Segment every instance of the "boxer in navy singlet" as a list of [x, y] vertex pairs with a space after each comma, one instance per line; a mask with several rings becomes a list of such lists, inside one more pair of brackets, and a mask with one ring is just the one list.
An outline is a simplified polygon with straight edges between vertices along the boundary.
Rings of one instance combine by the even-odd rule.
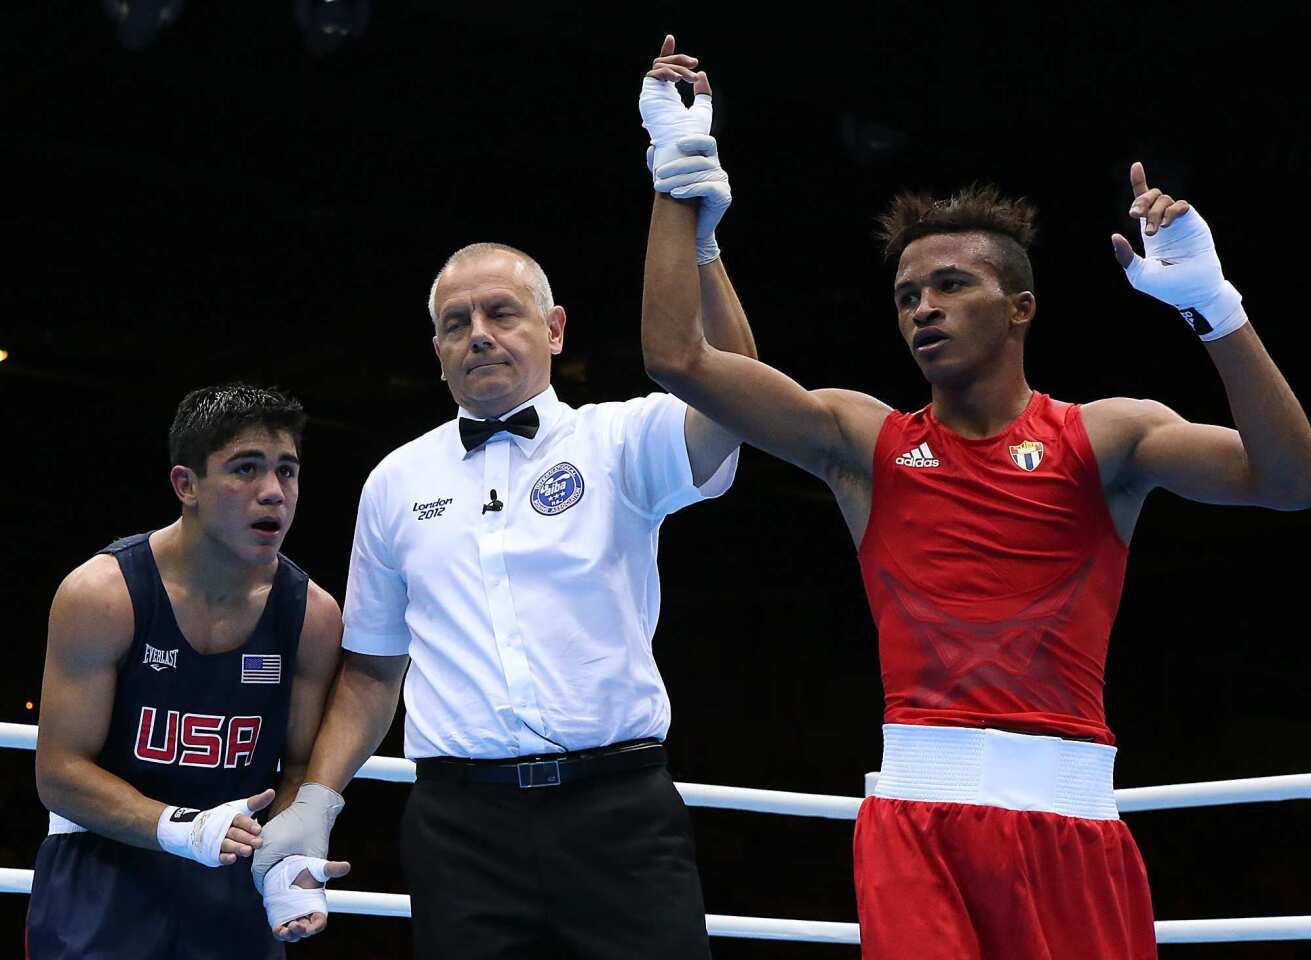
[[182, 402], [170, 433], [172, 486], [181, 503], [181, 518], [167, 528], [115, 541], [65, 578], [52, 604], [37, 753], [37, 788], [50, 813], [50, 833], [38, 852], [28, 921], [27, 950], [31, 960], [114, 957], [255, 960], [283, 956], [250, 880], [249, 857], [261, 840], [253, 812], [288, 803], [299, 785], [338, 659], [340, 616], [336, 603], [278, 550], [296, 512], [302, 413], [299, 403], [273, 391], [235, 384], [191, 392]]

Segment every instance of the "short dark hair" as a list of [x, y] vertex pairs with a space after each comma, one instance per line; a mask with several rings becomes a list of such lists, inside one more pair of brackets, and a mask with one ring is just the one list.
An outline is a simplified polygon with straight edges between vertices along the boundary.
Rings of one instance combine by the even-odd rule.
[[208, 456], [223, 446], [239, 433], [251, 427], [263, 427], [272, 432], [290, 432], [299, 455], [306, 416], [300, 401], [280, 391], [239, 382], [231, 382], [222, 385], [205, 387], [189, 392], [179, 404], [169, 432], [169, 452], [172, 464], [187, 466], [204, 476]]
[[885, 259], [897, 259], [911, 242], [926, 236], [945, 233], [983, 232], [990, 237], [997, 255], [995, 266], [1004, 293], [1014, 293], [1033, 289], [1034, 282], [1032, 266], [1027, 252], [1036, 237], [1037, 208], [1025, 198], [1009, 198], [993, 184], [973, 184], [944, 199], [926, 193], [904, 192], [896, 196], [887, 211], [878, 218], [878, 237], [883, 243]]

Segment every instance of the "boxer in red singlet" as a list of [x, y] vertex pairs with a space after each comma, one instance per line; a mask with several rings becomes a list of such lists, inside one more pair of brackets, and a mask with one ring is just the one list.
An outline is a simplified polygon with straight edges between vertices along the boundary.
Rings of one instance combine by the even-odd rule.
[[[659, 138], [678, 118], [648, 83], [642, 108], [659, 158], [680, 149], [684, 157], [657, 163], [643, 307], [643, 353], [651, 377], [752, 444], [827, 481], [853, 536], [876, 626], [886, 699], [883, 760], [877, 792], [862, 805], [853, 852], [863, 953], [881, 960], [1102, 960], [1156, 956], [1151, 902], [1142, 860], [1116, 810], [1111, 782], [1114, 748], [1101, 703], [1107, 641], [1123, 585], [1128, 543], [1146, 495], [1158, 486], [1199, 502], [1293, 509], [1311, 507], [1311, 423], [1245, 317], [1239, 293], [1224, 279], [1207, 224], [1186, 204], [1149, 187], [1141, 164], [1131, 167], [1131, 215], [1141, 221], [1145, 258], [1117, 233], [1112, 246], [1132, 285], [1176, 307], [1204, 344], [1225, 385], [1236, 429], [1193, 423], [1151, 400], [1109, 398], [1079, 406], [1031, 390], [1024, 371], [1024, 338], [1037, 310], [1028, 255], [1036, 211], [989, 188], [972, 188], [947, 199], [902, 194], [882, 220], [887, 254], [897, 262], [894, 299], [900, 334], [930, 386], [931, 404], [907, 415], [857, 391], [804, 388], [763, 362], [713, 349], [703, 338], [701, 316], [735, 297], [721, 261], [696, 257], [696, 236], [709, 234], [731, 198], [712, 137]], [[691, 81], [708, 98], [709, 80], [668, 39], [648, 78]], [[791, 325], [804, 338], [804, 317]]]

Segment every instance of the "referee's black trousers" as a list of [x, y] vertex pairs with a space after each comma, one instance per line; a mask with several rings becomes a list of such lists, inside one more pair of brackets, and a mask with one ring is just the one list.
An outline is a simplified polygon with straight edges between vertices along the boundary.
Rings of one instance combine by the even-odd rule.
[[412, 898], [412, 920], [417, 960], [553, 960], [704, 960], [710, 956], [689, 815], [665, 766], [654, 766], [552, 786], [521, 789], [515, 785], [420, 779], [410, 793], [402, 825], [402, 859]]

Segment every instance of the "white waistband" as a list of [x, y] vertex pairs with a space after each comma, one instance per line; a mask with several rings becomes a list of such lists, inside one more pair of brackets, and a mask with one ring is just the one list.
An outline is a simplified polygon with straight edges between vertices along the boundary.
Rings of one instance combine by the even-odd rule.
[[883, 762], [873, 795], [883, 798], [985, 805], [1014, 810], [1046, 811], [1079, 818], [1110, 820], [1119, 819], [1113, 791], [1114, 747], [1096, 743], [986, 729], [896, 724], [883, 726], [884, 740]]
[[48, 834], [51, 835], [81, 832], [87, 832], [85, 828], [53, 812], [49, 812], [49, 825]]

